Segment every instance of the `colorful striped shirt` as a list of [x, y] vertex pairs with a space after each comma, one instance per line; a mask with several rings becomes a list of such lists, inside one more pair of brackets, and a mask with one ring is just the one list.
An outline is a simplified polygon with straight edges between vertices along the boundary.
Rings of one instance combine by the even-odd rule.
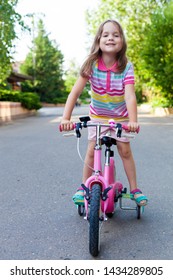
[[125, 90], [125, 85], [130, 84], [134, 84], [134, 72], [132, 63], [128, 62], [125, 69], [122, 73], [117, 73], [116, 69], [117, 65], [116, 62], [109, 70], [105, 65], [102, 59], [99, 59], [93, 66], [91, 75], [89, 80], [91, 84], [91, 95], [90, 114], [91, 118], [97, 119], [99, 118], [104, 120], [113, 119], [116, 121], [128, 121], [128, 114], [124, 98]]

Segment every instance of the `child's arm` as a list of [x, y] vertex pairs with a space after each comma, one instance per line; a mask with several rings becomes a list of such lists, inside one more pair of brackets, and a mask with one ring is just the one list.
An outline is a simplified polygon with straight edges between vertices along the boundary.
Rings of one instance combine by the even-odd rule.
[[71, 115], [77, 100], [82, 92], [88, 80], [88, 78], [85, 78], [81, 76], [80, 75], [73, 87], [67, 99], [61, 123], [61, 129], [65, 131], [72, 130], [73, 128], [73, 123], [69, 120], [71, 119]]
[[128, 126], [131, 132], [132, 131], [136, 131], [139, 126], [139, 125], [137, 121], [137, 104], [136, 97], [135, 93], [134, 84], [129, 84], [125, 85], [125, 100], [129, 117], [129, 121]]

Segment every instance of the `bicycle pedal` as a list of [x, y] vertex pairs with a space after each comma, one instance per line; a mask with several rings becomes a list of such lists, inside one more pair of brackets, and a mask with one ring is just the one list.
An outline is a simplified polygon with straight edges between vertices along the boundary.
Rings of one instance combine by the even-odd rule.
[[131, 194], [126, 193], [122, 193], [122, 198], [131, 199], [133, 199], [134, 196]]

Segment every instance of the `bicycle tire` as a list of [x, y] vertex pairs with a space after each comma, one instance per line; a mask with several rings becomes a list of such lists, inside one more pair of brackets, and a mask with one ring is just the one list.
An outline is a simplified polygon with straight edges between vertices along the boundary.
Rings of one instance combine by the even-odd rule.
[[101, 189], [100, 185], [96, 184], [95, 183], [92, 187], [91, 193], [90, 204], [89, 226], [89, 250], [91, 255], [95, 257], [99, 254], [100, 248], [100, 232], [99, 228], [100, 220], [100, 203]]

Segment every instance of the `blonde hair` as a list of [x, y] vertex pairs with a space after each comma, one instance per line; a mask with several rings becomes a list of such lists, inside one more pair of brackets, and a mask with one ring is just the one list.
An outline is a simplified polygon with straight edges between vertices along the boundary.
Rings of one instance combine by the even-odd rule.
[[116, 54], [116, 58], [118, 67], [118, 72], [121, 73], [125, 69], [127, 62], [126, 52], [127, 46], [126, 41], [123, 30], [121, 26], [118, 22], [114, 20], [108, 19], [101, 24], [95, 36], [93, 44], [91, 48], [90, 53], [88, 57], [83, 64], [80, 71], [80, 75], [84, 77], [88, 77], [91, 74], [92, 68], [93, 63], [102, 55], [102, 52], [99, 46], [100, 44], [100, 40], [103, 30], [104, 25], [109, 22], [110, 22], [117, 26], [119, 30], [123, 45], [122, 44], [122, 49]]

